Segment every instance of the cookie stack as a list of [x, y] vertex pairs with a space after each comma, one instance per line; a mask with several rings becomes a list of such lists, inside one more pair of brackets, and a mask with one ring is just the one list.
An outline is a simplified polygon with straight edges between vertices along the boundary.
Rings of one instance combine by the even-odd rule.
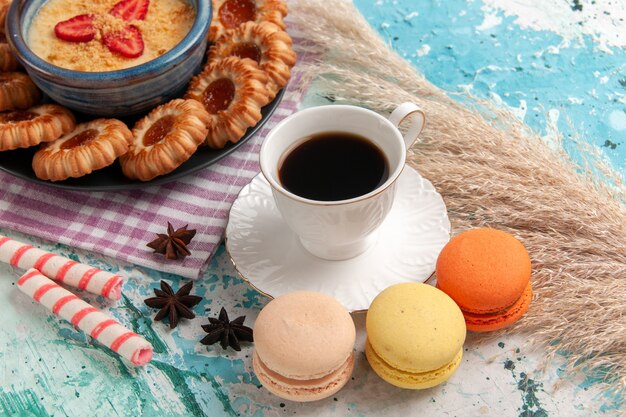
[[[290, 36], [285, 31], [284, 16], [288, 13], [285, 2], [274, 0], [260, 0], [244, 3], [252, 9], [229, 10], [231, 3], [213, 0], [213, 16], [209, 36], [210, 45], [207, 55], [207, 61], [201, 72], [191, 80], [183, 101], [173, 101], [192, 109], [196, 119], [204, 121], [206, 132], [199, 129], [193, 132], [183, 129], [177, 137], [169, 135], [160, 140], [156, 132], [168, 131], [167, 126], [174, 126], [175, 117], [171, 111], [174, 104], [168, 103], [155, 109], [145, 118], [139, 121], [133, 129], [133, 141], [127, 154], [120, 158], [122, 169], [127, 178], [148, 181], [159, 175], [169, 173], [190, 157], [199, 146], [205, 145], [214, 149], [222, 149], [228, 142], [237, 143], [243, 136], [248, 128], [257, 124], [262, 119], [261, 108], [274, 99], [279, 90], [286, 86], [296, 59]], [[192, 105], [189, 100], [201, 105]], [[183, 111], [179, 115], [191, 113]]]
[[[209, 34], [212, 44], [209, 49], [207, 62], [201, 73], [192, 79], [186, 97], [202, 102], [211, 117], [206, 144], [212, 148], [221, 149], [229, 142], [237, 142], [249, 127], [253, 126], [261, 120], [261, 108], [270, 102], [289, 80], [291, 68], [295, 65], [296, 56], [292, 48], [292, 40], [284, 30], [283, 17], [288, 13], [285, 2], [273, 0], [262, 0], [244, 3], [255, 8], [249, 13], [240, 9], [238, 15], [229, 14], [228, 8], [231, 3], [221, 0], [213, 1], [213, 18]], [[246, 21], [246, 17], [253, 17], [253, 21]]]
[[[0, 72], [0, 99], [0, 151], [5, 151], [42, 145], [33, 157], [32, 166], [37, 177], [44, 180], [57, 181], [80, 177], [113, 164], [118, 158], [124, 175], [133, 180], [148, 181], [158, 176], [170, 173], [191, 157], [201, 145], [220, 150], [229, 142], [236, 143], [242, 138], [248, 128], [257, 124], [262, 119], [261, 108], [273, 100], [278, 92], [286, 86], [296, 59], [290, 36], [286, 33], [283, 19], [287, 13], [286, 3], [278, 0], [257, 0], [231, 10], [232, 2], [217, 0], [213, 2], [213, 18], [209, 34], [210, 45], [205, 66], [190, 82], [185, 96], [159, 106], [131, 126], [119, 120], [99, 118], [78, 123], [70, 110], [56, 104], [39, 104], [42, 94], [25, 72], [15, 72], [19, 65], [5, 41], [0, 43]], [[0, 0], [0, 19], [3, 24], [10, 1]]]
[[44, 104], [38, 105], [41, 99], [41, 93], [28, 75], [20, 71], [20, 66], [6, 41], [6, 35], [4, 31], [7, 12], [11, 2], [7, 0], [0, 0], [0, 151], [5, 151], [35, 146], [41, 143], [53, 141], [72, 130], [75, 126], [75, 118], [69, 110], [61, 106], [53, 104]]

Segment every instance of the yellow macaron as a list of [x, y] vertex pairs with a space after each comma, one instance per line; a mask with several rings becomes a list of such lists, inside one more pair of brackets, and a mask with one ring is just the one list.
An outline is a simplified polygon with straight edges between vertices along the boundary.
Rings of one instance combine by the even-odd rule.
[[437, 385], [445, 381], [454, 373], [461, 361], [466, 332], [464, 317], [460, 309], [450, 297], [440, 290], [430, 285], [418, 283], [402, 283], [387, 288], [374, 299], [367, 313], [366, 322], [367, 337], [366, 344], [366, 357], [372, 368], [382, 379], [398, 387], [412, 389], [426, 389]]

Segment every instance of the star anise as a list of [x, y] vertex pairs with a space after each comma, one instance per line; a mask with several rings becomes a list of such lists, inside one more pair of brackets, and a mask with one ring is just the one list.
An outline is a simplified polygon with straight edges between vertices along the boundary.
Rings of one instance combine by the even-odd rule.
[[192, 253], [188, 250], [187, 246], [195, 235], [197, 230], [187, 230], [188, 225], [178, 229], [174, 230], [173, 226], [168, 221], [167, 234], [157, 234], [158, 237], [146, 245], [154, 250], [154, 253], [164, 254], [168, 260], [175, 260], [180, 257], [184, 258]]
[[203, 330], [209, 334], [199, 342], [205, 345], [211, 345], [219, 341], [224, 350], [229, 346], [237, 351], [241, 351], [240, 341], [253, 342], [253, 329], [243, 325], [246, 316], [240, 316], [230, 322], [226, 310], [222, 307], [218, 318], [208, 317], [210, 324], [206, 325], [202, 325]]
[[160, 310], [153, 319], [158, 322], [167, 316], [169, 319], [169, 324], [172, 329], [177, 326], [180, 317], [192, 319], [196, 316], [191, 309], [202, 300], [201, 296], [189, 295], [194, 283], [190, 282], [180, 287], [176, 293], [172, 290], [171, 286], [164, 281], [160, 281], [161, 290], [154, 289], [156, 297], [148, 298], [144, 301], [147, 306], [154, 308], [159, 308]]

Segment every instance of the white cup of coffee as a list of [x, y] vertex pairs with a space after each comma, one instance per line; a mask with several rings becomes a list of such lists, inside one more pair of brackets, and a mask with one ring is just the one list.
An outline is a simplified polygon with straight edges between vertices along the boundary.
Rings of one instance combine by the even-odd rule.
[[[397, 180], [405, 165], [407, 150], [417, 138], [425, 123], [425, 113], [413, 103], [404, 103], [397, 107], [388, 119], [372, 111], [360, 107], [345, 105], [332, 105], [309, 108], [289, 116], [274, 127], [265, 139], [260, 152], [261, 171], [270, 184], [277, 208], [290, 229], [297, 235], [304, 248], [317, 257], [330, 260], [342, 260], [352, 258], [366, 251], [376, 240], [377, 230], [391, 209], [395, 196]], [[398, 127], [405, 120], [409, 125], [404, 137]]]

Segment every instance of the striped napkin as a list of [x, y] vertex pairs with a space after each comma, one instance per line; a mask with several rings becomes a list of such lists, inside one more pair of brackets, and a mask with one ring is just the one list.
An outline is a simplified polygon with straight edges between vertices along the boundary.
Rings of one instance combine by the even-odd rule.
[[[201, 275], [222, 239], [230, 208], [240, 190], [260, 171], [258, 156], [262, 141], [274, 125], [297, 110], [303, 94], [302, 63], [308, 60], [307, 55], [299, 51], [297, 38], [293, 40], [298, 54], [298, 63], [293, 70], [291, 79], [281, 103], [267, 123], [247, 142], [228, 156], [204, 170], [167, 184], [123, 192], [81, 192], [65, 191], [28, 182], [0, 171], [0, 226], [67, 245], [99, 253], [119, 260], [194, 279]], [[166, 233], [168, 221], [176, 228], [188, 225], [188, 229], [196, 229], [197, 233], [189, 246], [192, 255], [175, 261], [166, 260], [164, 256], [154, 253], [145, 245], [155, 238], [157, 233]]]

